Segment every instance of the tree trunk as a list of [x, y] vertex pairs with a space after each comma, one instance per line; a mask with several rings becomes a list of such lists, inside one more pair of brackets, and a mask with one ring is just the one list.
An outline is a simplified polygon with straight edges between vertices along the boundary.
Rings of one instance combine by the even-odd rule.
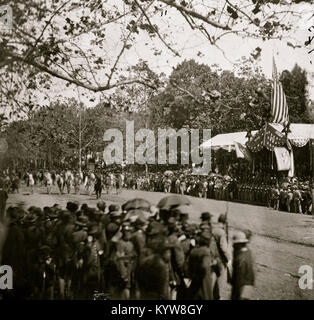
[[79, 160], [79, 173], [81, 176], [82, 168], [82, 163], [81, 159], [82, 153], [82, 137], [81, 120], [81, 110], [79, 110], [79, 148], [78, 152]]

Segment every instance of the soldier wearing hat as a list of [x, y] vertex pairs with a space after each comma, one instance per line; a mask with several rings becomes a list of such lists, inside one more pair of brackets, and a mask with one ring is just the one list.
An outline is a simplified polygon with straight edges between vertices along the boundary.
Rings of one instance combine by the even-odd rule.
[[187, 298], [195, 300], [212, 300], [213, 298], [212, 273], [211, 266], [212, 268], [213, 259], [212, 254], [210, 248], [209, 249], [212, 236], [209, 231], [203, 231], [199, 238], [199, 243], [198, 247], [192, 249], [190, 255], [188, 265], [188, 275], [191, 280], [190, 286], [187, 290]]
[[179, 226], [175, 217], [170, 217], [168, 220], [166, 225], [168, 230], [168, 235], [166, 240], [172, 247], [171, 252], [171, 259], [169, 265], [170, 271], [169, 278], [171, 289], [171, 298], [174, 300], [177, 294], [177, 290], [184, 284], [184, 266], [185, 258], [183, 248], [180, 243], [179, 236]]
[[100, 174], [97, 174], [95, 178], [95, 183], [94, 187], [96, 195], [96, 199], [99, 199], [101, 197], [101, 193], [103, 188], [103, 183], [102, 178]]
[[232, 282], [232, 289], [231, 300], [248, 300], [252, 298], [252, 293], [255, 281], [255, 275], [254, 271], [252, 255], [250, 250], [247, 246], [248, 240], [245, 233], [241, 231], [239, 231], [234, 234], [233, 239], [233, 246], [234, 250], [233, 255], [233, 270], [231, 284]]
[[90, 299], [95, 291], [103, 292], [104, 281], [103, 277], [104, 259], [105, 250], [103, 241], [101, 239], [102, 231], [98, 225], [92, 224], [88, 229], [87, 233], [87, 237], [82, 251], [79, 251], [78, 262], [82, 261], [82, 264], [79, 263], [77, 267], [80, 269], [81, 267], [81, 287], [83, 290], [83, 297], [89, 299]]
[[[123, 223], [121, 227], [121, 232], [116, 232], [115, 236], [111, 238], [109, 245], [110, 245], [109, 259], [108, 263], [106, 267], [107, 285], [109, 288], [111, 295], [113, 299], [130, 299], [130, 291], [134, 281], [134, 260], [136, 256], [136, 252], [134, 248], [134, 245], [131, 240], [132, 234], [132, 228], [129, 223]], [[108, 227], [110, 227], [110, 223]]]
[[73, 237], [73, 233], [75, 229], [75, 217], [70, 211], [65, 210], [60, 213], [60, 221], [56, 228], [57, 245], [56, 248], [56, 261], [58, 268], [59, 290], [60, 298], [63, 299], [67, 297], [70, 298], [71, 292], [72, 272], [76, 262], [75, 257], [76, 253], [74, 249]]
[[97, 207], [101, 212], [105, 213], [106, 209], [106, 203], [103, 201], [99, 201], [96, 206], [97, 206]]
[[75, 194], [79, 194], [80, 192], [81, 178], [79, 172], [77, 172], [74, 176], [73, 183]]
[[[134, 222], [133, 225], [134, 231], [132, 235], [131, 240], [134, 246], [134, 250], [136, 254], [136, 256], [134, 260], [134, 270], [136, 270], [139, 265], [144, 252], [145, 252], [146, 240], [146, 235], [145, 231], [147, 226], [147, 222], [141, 218], [137, 218]], [[131, 291], [131, 297], [134, 298], [138, 299], [140, 298], [140, 294], [138, 284], [135, 278], [135, 282], [133, 286], [133, 291]]]
[[218, 218], [218, 223], [213, 226], [212, 231], [215, 242], [217, 246], [218, 254], [216, 274], [217, 277], [215, 285], [215, 299], [220, 300], [220, 289], [223, 285], [223, 284], [227, 279], [227, 272], [230, 267], [231, 269], [231, 256], [228, 244], [227, 237], [225, 229], [226, 229], [227, 218], [226, 214], [220, 214]]
[[300, 189], [299, 189], [297, 184], [296, 183], [293, 187], [293, 192], [292, 196], [294, 205], [295, 212], [298, 213], [302, 214], [302, 208], [301, 204], [303, 200], [302, 197], [302, 195]]
[[66, 209], [72, 213], [74, 213], [78, 210], [79, 206], [80, 205], [76, 202], [67, 202]]
[[39, 259], [34, 262], [35, 268], [37, 274], [39, 287], [37, 288], [40, 290], [39, 295], [39, 299], [43, 299], [54, 300], [54, 291], [56, 272], [56, 265], [53, 258], [51, 249], [48, 245], [44, 245], [39, 248], [38, 253], [38, 257]]
[[131, 239], [134, 245], [134, 248], [136, 252], [138, 259], [140, 259], [140, 257], [145, 247], [146, 241], [146, 232], [145, 234], [146, 226], [146, 221], [140, 218], [138, 218], [134, 221], [133, 225], [134, 231]]
[[280, 202], [280, 192], [279, 185], [278, 183], [274, 185], [271, 191], [272, 197], [272, 203], [275, 210], [279, 210]]
[[43, 243], [48, 246], [50, 247], [52, 257], [55, 261], [55, 252], [57, 245], [57, 238], [56, 234], [59, 221], [59, 214], [61, 211], [60, 206], [59, 206], [55, 204], [55, 205], [47, 210], [46, 217], [44, 224], [44, 228], [45, 238]]
[[209, 212], [204, 212], [200, 214], [202, 215], [201, 216], [200, 218], [202, 222], [202, 224], [206, 224], [210, 225], [211, 223], [211, 218], [214, 216]]

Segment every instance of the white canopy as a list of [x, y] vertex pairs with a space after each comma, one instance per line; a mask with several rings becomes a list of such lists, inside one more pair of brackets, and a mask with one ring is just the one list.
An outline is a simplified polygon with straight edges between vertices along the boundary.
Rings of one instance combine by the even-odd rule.
[[[235, 145], [234, 141], [239, 143], [244, 144], [246, 143], [248, 139], [246, 138], [247, 132], [243, 131], [245, 132], [238, 132], [223, 134], [219, 134], [208, 140], [204, 142], [201, 146], [203, 148], [211, 148], [214, 150], [221, 149], [219, 148], [224, 149], [230, 151], [235, 149]], [[253, 137], [257, 132], [256, 130], [251, 132]]]
[[[211, 148], [214, 150], [220, 149], [224, 149], [230, 151], [235, 149], [235, 142], [245, 144], [248, 139], [246, 138], [247, 132], [233, 132], [235, 133], [219, 134], [208, 140], [204, 142], [201, 146], [203, 148]], [[310, 139], [314, 139], [314, 124], [291, 123], [290, 128], [291, 133], [288, 133], [288, 139], [292, 141], [294, 145], [301, 147], [305, 145]], [[281, 132], [284, 128], [281, 124], [277, 124], [271, 123], [271, 124], [277, 131]], [[251, 131], [252, 137], [259, 131], [255, 130]]]
[[[314, 124], [308, 124], [296, 123], [292, 123], [290, 126], [290, 133], [288, 133], [288, 138], [291, 139], [314, 139]], [[283, 126], [280, 124], [276, 124], [272, 123], [271, 125], [277, 130], [281, 132], [283, 130]]]

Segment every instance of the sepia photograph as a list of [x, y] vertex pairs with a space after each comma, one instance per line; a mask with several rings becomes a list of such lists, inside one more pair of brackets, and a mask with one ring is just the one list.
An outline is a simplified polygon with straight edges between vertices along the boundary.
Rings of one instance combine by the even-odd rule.
[[[146, 317], [150, 315], [207, 315], [205, 300], [314, 300], [314, 56], [314, 4], [311, 0], [6, 0], [0, 3], [0, 305], [10, 301], [116, 301], [108, 312], [112, 315]], [[159, 301], [154, 307], [135, 304], [139, 301]]]

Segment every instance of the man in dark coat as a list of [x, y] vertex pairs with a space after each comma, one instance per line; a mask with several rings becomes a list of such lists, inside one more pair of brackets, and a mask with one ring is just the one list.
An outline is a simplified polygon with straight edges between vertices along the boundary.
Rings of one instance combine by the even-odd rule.
[[73, 267], [76, 265], [75, 256], [73, 236], [73, 232], [75, 231], [74, 219], [74, 215], [68, 211], [64, 211], [60, 213], [60, 222], [56, 228], [57, 245], [55, 254], [58, 268], [59, 286], [60, 292], [59, 292], [61, 300], [62, 299], [69, 296], [71, 285]]
[[102, 188], [103, 188], [101, 176], [99, 175], [97, 175], [96, 178], [95, 186], [94, 186], [96, 194], [96, 199], [99, 199], [101, 196]]
[[247, 300], [251, 299], [255, 281], [255, 275], [253, 265], [253, 261], [252, 257], [251, 252], [247, 246], [248, 239], [244, 233], [239, 231], [234, 235], [233, 240], [234, 253], [233, 254], [233, 263], [232, 286], [232, 291], [231, 300]]
[[215, 289], [214, 291], [215, 299], [220, 300], [220, 289], [223, 284], [223, 282], [227, 280], [227, 271], [229, 271], [231, 267], [231, 256], [230, 251], [228, 245], [226, 232], [225, 227], [227, 221], [227, 217], [225, 214], [221, 214], [218, 219], [218, 224], [214, 225], [212, 231], [215, 241], [217, 245], [218, 255], [218, 261], [217, 265], [218, 269], [216, 273]]
[[199, 247], [192, 249], [190, 254], [189, 263], [188, 270], [189, 268], [189, 276], [191, 280], [191, 284], [188, 290], [187, 298], [195, 300], [213, 300], [212, 280], [211, 271], [212, 260], [212, 256], [211, 251], [209, 247], [212, 236], [209, 231], [203, 231], [199, 239]]
[[[164, 260], [160, 254], [153, 253], [142, 259], [136, 273], [136, 277], [139, 288], [140, 295], [140, 299], [149, 300], [153, 300], [168, 299], [167, 292], [169, 281], [168, 263]], [[149, 279], [149, 281], [146, 280]]]

